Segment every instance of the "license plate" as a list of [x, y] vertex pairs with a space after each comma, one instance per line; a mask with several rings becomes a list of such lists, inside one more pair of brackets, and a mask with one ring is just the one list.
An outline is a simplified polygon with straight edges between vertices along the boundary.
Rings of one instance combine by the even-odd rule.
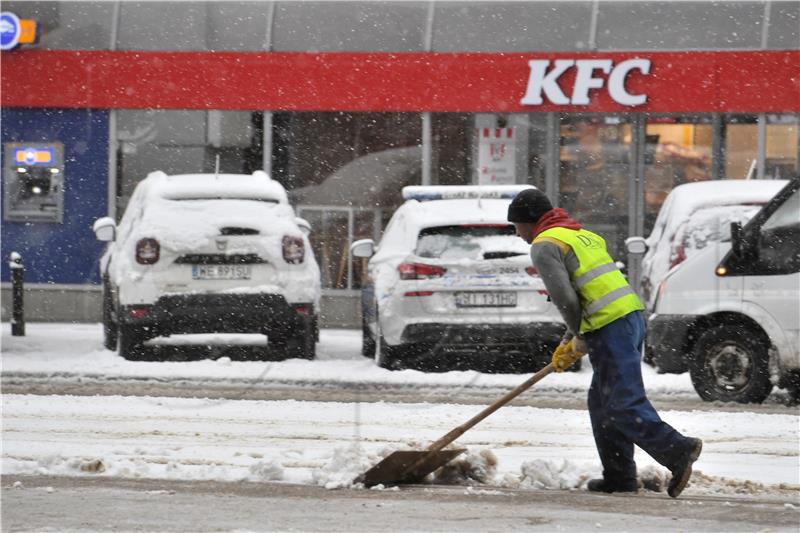
[[251, 278], [252, 270], [252, 265], [221, 265], [192, 265], [192, 278], [196, 280], [246, 280]]
[[455, 295], [455, 302], [457, 307], [515, 307], [517, 304], [517, 292], [457, 292]]

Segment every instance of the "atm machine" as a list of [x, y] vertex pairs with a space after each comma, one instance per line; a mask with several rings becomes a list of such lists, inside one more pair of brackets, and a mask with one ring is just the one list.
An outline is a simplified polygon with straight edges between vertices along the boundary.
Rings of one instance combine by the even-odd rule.
[[63, 223], [64, 199], [64, 151], [62, 143], [4, 143], [3, 183], [3, 221], [14, 222]]

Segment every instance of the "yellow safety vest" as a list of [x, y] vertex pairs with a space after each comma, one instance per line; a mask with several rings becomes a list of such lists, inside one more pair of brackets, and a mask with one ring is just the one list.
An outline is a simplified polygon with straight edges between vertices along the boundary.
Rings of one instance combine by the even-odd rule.
[[580, 328], [581, 334], [599, 329], [615, 320], [635, 311], [644, 309], [640, 300], [607, 252], [605, 240], [598, 235], [584, 229], [576, 230], [559, 227], [554, 227], [541, 232], [533, 242], [555, 239], [568, 245], [576, 255], [579, 263], [578, 269], [569, 273], [571, 282], [579, 297], [583, 312]]

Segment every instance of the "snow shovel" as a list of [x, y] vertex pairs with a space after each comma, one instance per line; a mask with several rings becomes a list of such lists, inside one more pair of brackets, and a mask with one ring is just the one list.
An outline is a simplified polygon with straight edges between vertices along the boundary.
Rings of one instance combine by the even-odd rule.
[[405, 450], [395, 451], [356, 479], [353, 483], [363, 483], [367, 488], [380, 484], [386, 486], [420, 482], [429, 474], [446, 464], [465, 451], [465, 449], [443, 449], [460, 436], [501, 407], [509, 402], [553, 371], [553, 365], [549, 364], [524, 382], [466, 422], [452, 430], [429, 446], [427, 450], [421, 451]]

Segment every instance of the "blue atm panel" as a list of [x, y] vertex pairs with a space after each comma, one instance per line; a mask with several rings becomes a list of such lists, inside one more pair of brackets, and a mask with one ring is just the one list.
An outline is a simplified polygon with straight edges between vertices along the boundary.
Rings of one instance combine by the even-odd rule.
[[[108, 214], [108, 194], [109, 112], [101, 110], [28, 109], [6, 108], [1, 110], [4, 169], [2, 193], [5, 200], [0, 247], [3, 282], [11, 281], [7, 258], [12, 251], [20, 252], [26, 269], [25, 280], [30, 283], [99, 284], [98, 261], [105, 244], [96, 241], [92, 229], [93, 221]], [[63, 166], [57, 165], [58, 172], [49, 171], [53, 177], [58, 176], [58, 192], [64, 198], [48, 202], [40, 211], [58, 216], [59, 221], [43, 215], [39, 217], [29, 215], [36, 210], [34, 194], [21, 200], [18, 180], [16, 189], [5, 168], [28, 168], [38, 170], [50, 164], [44, 162], [51, 147], [54, 160], [63, 158]], [[14, 214], [14, 198], [21, 210]], [[24, 152], [14, 148], [30, 148]]]

